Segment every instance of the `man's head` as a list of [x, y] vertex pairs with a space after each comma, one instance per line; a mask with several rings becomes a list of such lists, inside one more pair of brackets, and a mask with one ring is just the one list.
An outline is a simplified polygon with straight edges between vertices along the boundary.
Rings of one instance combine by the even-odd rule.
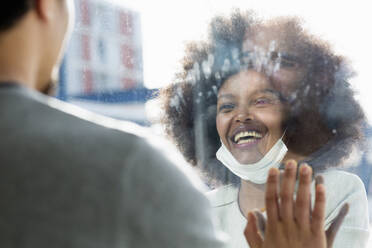
[[[11, 1], [2, 7], [0, 11], [0, 50], [2, 54], [0, 57], [0, 64], [7, 69], [0, 70], [0, 77], [2, 81], [6, 79], [10, 81], [19, 81], [40, 91], [44, 91], [49, 85], [52, 80], [52, 75], [56, 72], [57, 66], [60, 61], [67, 34], [71, 27], [73, 12], [73, 0], [18, 0], [16, 1]], [[18, 71], [13, 75], [8, 75], [13, 71]], [[23, 68], [18, 70], [14, 68]]]

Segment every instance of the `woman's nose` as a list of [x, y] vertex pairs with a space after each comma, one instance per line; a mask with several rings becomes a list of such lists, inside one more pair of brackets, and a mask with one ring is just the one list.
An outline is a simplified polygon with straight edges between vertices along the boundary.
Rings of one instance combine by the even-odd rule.
[[245, 112], [240, 112], [236, 115], [235, 120], [237, 122], [243, 123], [253, 120], [253, 116], [247, 111], [243, 111]]

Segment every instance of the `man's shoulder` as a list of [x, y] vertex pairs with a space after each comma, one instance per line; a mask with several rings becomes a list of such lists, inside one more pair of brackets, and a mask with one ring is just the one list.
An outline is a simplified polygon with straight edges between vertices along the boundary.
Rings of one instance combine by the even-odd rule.
[[[0, 123], [0, 132], [7, 133], [0, 141], [0, 157], [3, 167], [12, 169], [12, 173], [3, 174], [3, 186], [11, 177], [25, 187], [26, 199], [31, 199], [29, 192], [29, 185], [35, 185], [73, 207], [81, 203], [85, 210], [95, 206], [94, 213], [98, 219], [107, 217], [106, 208], [116, 221], [119, 220], [118, 225], [130, 247], [148, 246], [156, 239], [158, 244], [153, 247], [177, 247], [179, 240], [189, 239], [189, 247], [222, 247], [217, 241], [210, 217], [207, 201], [199, 190], [200, 181], [172, 145], [141, 127], [133, 123], [123, 122], [100, 116], [52, 98], [36, 95], [36, 97], [18, 94], [1, 98], [4, 94], [0, 92], [0, 101], [4, 102], [0, 107], [0, 113], [7, 122]], [[8, 156], [11, 150], [16, 150], [17, 156]], [[26, 206], [30, 209], [30, 204], [14, 204], [18, 207]], [[76, 217], [77, 222], [86, 215], [82, 214]], [[37, 190], [37, 196], [46, 196], [39, 193], [44, 191]], [[30, 176], [25, 179], [25, 170]], [[66, 196], [79, 196], [72, 199]], [[184, 221], [180, 224], [179, 219]], [[58, 190], [58, 194], [53, 193]]]
[[[3, 138], [1, 143], [7, 143], [7, 149], [13, 147], [25, 154], [32, 153], [27, 149], [22, 149], [22, 147], [27, 147], [30, 142], [38, 145], [37, 147], [33, 147], [34, 153], [41, 153], [47, 150], [59, 157], [74, 157], [80, 160], [94, 159], [95, 158], [119, 161], [123, 159], [128, 160], [132, 156], [140, 154], [145, 157], [156, 153], [156, 150], [149, 140], [150, 139], [149, 130], [134, 123], [117, 120], [99, 115], [70, 104], [51, 97], [46, 96], [34, 91], [18, 87], [7, 90], [0, 90], [0, 116], [3, 121], [0, 124], [0, 132]], [[132, 152], [136, 149], [136, 153]]]
[[[130, 139], [138, 139], [138, 136], [146, 136], [146, 129], [130, 122], [115, 120], [111, 118], [102, 116], [52, 97], [46, 96], [34, 91], [17, 86], [5, 91], [0, 91], [2, 105], [0, 113], [5, 121], [12, 122], [13, 126], [22, 125], [24, 129], [38, 129], [43, 133], [50, 131], [55, 135], [59, 134], [69, 136], [68, 133], [73, 133], [76, 138], [80, 137], [95, 136], [102, 138], [102, 135], [107, 135], [124, 136]], [[80, 142], [84, 142], [83, 138]]]

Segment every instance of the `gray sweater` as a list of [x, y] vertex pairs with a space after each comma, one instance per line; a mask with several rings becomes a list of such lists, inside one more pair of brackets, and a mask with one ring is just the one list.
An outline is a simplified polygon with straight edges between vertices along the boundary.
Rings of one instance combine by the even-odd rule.
[[124, 130], [129, 130], [130, 126], [83, 111], [64, 103], [20, 86], [0, 84], [0, 248], [63, 248], [170, 247], [218, 248], [223, 246], [216, 231], [213, 226], [208, 202], [186, 175], [166, 158], [161, 150], [138, 136]]

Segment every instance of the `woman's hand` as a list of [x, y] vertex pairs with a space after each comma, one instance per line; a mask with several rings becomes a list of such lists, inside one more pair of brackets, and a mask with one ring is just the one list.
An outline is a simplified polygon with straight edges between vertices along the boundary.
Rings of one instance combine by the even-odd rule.
[[274, 168], [270, 170], [267, 182], [265, 198], [267, 213], [267, 222], [260, 212], [250, 212], [248, 215], [248, 223], [245, 229], [244, 234], [251, 248], [269, 248], [273, 247], [278, 248], [331, 248], [337, 232], [342, 222], [348, 211], [348, 205], [344, 205], [332, 224], [327, 231], [324, 230], [325, 208], [326, 201], [325, 190], [322, 177], [317, 177], [316, 181], [315, 202], [314, 209], [311, 211], [311, 197], [310, 188], [312, 177], [312, 171], [310, 166], [306, 165], [301, 166], [299, 176], [299, 184], [297, 192], [296, 200], [293, 199], [294, 190], [296, 182], [297, 163], [292, 160], [286, 163], [284, 176], [280, 184], [280, 192], [278, 196], [279, 174], [279, 170]]

